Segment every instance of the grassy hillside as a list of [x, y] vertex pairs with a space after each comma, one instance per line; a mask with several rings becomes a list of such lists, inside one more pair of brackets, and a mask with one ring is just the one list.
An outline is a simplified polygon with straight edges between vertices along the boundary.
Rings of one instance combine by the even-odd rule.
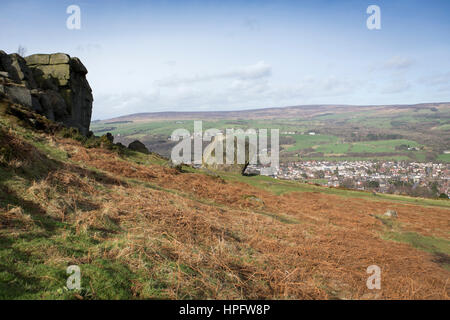
[[[143, 141], [150, 149], [168, 156], [174, 144], [166, 140], [176, 128], [184, 128], [193, 133], [193, 120], [203, 119], [203, 129], [213, 128], [222, 129], [232, 128], [237, 129], [280, 129], [282, 149], [280, 155], [281, 161], [318, 160], [361, 160], [432, 161], [448, 163], [450, 158], [444, 152], [450, 149], [450, 103], [437, 103], [402, 106], [307, 106], [240, 111], [218, 112], [153, 113], [133, 115], [93, 123], [92, 130], [97, 134], [112, 133], [118, 141], [128, 143], [136, 139]], [[307, 135], [311, 131], [317, 135]]]
[[[187, 167], [180, 170], [168, 167], [164, 159], [154, 154], [144, 155], [113, 145], [103, 138], [83, 138], [73, 131], [61, 128], [43, 118], [3, 101], [0, 105], [0, 299], [343, 299], [449, 299], [450, 257], [449, 201], [419, 199], [326, 188], [263, 177], [244, 177], [231, 173], [212, 175]], [[382, 268], [382, 289], [373, 291], [366, 288], [367, 267], [374, 264]], [[82, 290], [70, 291], [66, 287], [68, 265], [77, 265], [81, 268]], [[398, 219], [385, 218], [383, 214], [388, 208], [398, 211]]]

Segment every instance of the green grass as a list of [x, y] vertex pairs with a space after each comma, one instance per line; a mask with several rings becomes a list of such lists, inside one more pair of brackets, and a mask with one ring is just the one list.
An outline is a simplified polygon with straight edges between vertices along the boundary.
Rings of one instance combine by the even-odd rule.
[[446, 200], [418, 198], [398, 195], [384, 194], [380, 194], [374, 195], [370, 192], [318, 186], [312, 184], [302, 183], [297, 181], [285, 180], [280, 180], [265, 176], [243, 176], [233, 173], [226, 173], [220, 172], [219, 175], [225, 180], [242, 182], [270, 192], [276, 195], [279, 195], [292, 192], [315, 192], [327, 194], [331, 194], [343, 197], [358, 198], [373, 201], [385, 201], [412, 204], [427, 206], [449, 208], [450, 210], [450, 201]]
[[46, 226], [51, 228], [47, 230], [41, 230], [37, 227], [32, 231], [19, 235], [0, 234], [0, 270], [0, 299], [62, 299], [68, 298], [71, 294], [61, 290], [65, 287], [65, 282], [67, 278], [66, 271], [67, 266], [60, 262], [48, 261], [47, 256], [42, 254], [46, 250], [50, 249], [65, 252], [69, 251], [76, 256], [85, 251], [88, 246], [89, 239], [85, 237], [71, 237], [71, 239], [63, 242], [61, 237], [56, 236], [54, 232], [49, 230], [61, 229], [61, 228], [47, 218]]
[[312, 160], [319, 161], [333, 161], [337, 162], [344, 161], [402, 161], [413, 160], [411, 157], [404, 155], [380, 156], [376, 155], [371, 156], [370, 158], [361, 156], [354, 156], [329, 155], [325, 156], [291, 156], [283, 158], [286, 161], [308, 161]]
[[329, 144], [321, 145], [313, 149], [317, 152], [321, 152], [327, 154], [343, 154], [348, 153], [352, 145], [353, 144], [348, 143], [331, 143]]
[[298, 151], [304, 149], [310, 148], [317, 145], [329, 143], [335, 143], [338, 141], [338, 137], [329, 135], [310, 135], [306, 134], [304, 135], [300, 135], [296, 134], [298, 135], [292, 135], [292, 136], [295, 140], [295, 144], [287, 149], [287, 151]]
[[398, 232], [389, 232], [384, 235], [384, 239], [390, 240], [407, 243], [416, 248], [432, 253], [442, 253], [450, 255], [450, 241], [444, 239], [433, 237], [428, 236], [424, 236], [414, 232], [406, 232], [402, 233]]
[[[38, 134], [18, 128], [14, 131], [28, 143], [37, 148], [37, 159], [30, 165], [14, 170], [0, 165], [0, 207], [6, 211], [15, 207], [22, 207], [23, 215], [15, 218], [3, 217], [4, 211], [0, 211], [0, 299], [75, 299], [79, 298], [112, 299], [135, 299], [130, 283], [136, 282], [145, 284], [145, 288], [140, 293], [140, 298], [164, 298], [165, 279], [167, 274], [155, 275], [133, 271], [128, 267], [128, 262], [119, 259], [101, 258], [106, 254], [117, 249], [116, 243], [95, 240], [110, 233], [114, 234], [121, 231], [117, 224], [107, 217], [101, 229], [92, 228], [81, 232], [76, 231], [73, 224], [59, 221], [48, 215], [49, 209], [30, 199], [28, 189], [33, 181], [38, 181], [45, 177], [49, 171], [61, 168], [63, 163], [72, 163], [65, 152], [52, 145]], [[145, 164], [164, 164], [165, 160], [154, 154], [147, 155], [127, 150], [121, 156], [131, 162]], [[81, 268], [81, 283], [82, 289], [73, 291], [66, 288], [67, 275], [66, 268], [73, 263]], [[87, 201], [93, 200], [89, 194], [79, 193]], [[66, 215], [74, 214], [73, 209], [67, 208]], [[110, 192], [106, 189], [102, 190], [106, 195]], [[2, 122], [0, 126], [8, 125]], [[94, 183], [94, 188], [100, 186]], [[101, 174], [98, 170], [91, 170]], [[8, 225], [2, 225], [6, 221]], [[91, 260], [85, 259], [91, 256]]]
[[[422, 147], [423, 145], [414, 139], [420, 140], [412, 126], [430, 122], [430, 126], [437, 121], [443, 124], [437, 128], [444, 130], [448, 124], [441, 119], [434, 117], [435, 113], [427, 109], [421, 109], [413, 112], [406, 113], [400, 110], [388, 116], [367, 110], [359, 112], [347, 113], [338, 113], [328, 112], [311, 118], [297, 119], [228, 119], [202, 121], [203, 129], [215, 128], [223, 130], [230, 128], [245, 130], [249, 128], [260, 129], [279, 129], [281, 134], [286, 131], [293, 131], [299, 134], [288, 135], [296, 141], [292, 144], [286, 145], [286, 149], [281, 151], [281, 161], [299, 160], [290, 153], [298, 152], [312, 148], [309, 153], [304, 154], [302, 159], [309, 160], [349, 161], [368, 160], [419, 161], [426, 161], [426, 151], [396, 150], [396, 146], [405, 145], [412, 147]], [[140, 140], [150, 144], [161, 145], [161, 139], [169, 137], [175, 129], [183, 128], [192, 133], [194, 128], [194, 120], [175, 120], [160, 120], [141, 122], [119, 123], [93, 123], [91, 129], [97, 134], [103, 134], [108, 131], [115, 135], [119, 134], [123, 137]], [[395, 132], [412, 139], [403, 139], [372, 141], [350, 142], [352, 132], [371, 128], [391, 133], [401, 127], [402, 132]], [[344, 129], [342, 133], [327, 129], [330, 123], [336, 125], [337, 122]], [[305, 133], [309, 131], [314, 131], [322, 133], [314, 136], [298, 133]], [[445, 156], [439, 156], [439, 161], [449, 162]], [[313, 154], [320, 153], [325, 154], [321, 156]], [[434, 133], [438, 130], [430, 130]]]
[[446, 163], [450, 163], [450, 154], [440, 154], [439, 156], [438, 154], [437, 161], [438, 161]]
[[348, 121], [349, 123], [363, 127], [369, 127], [383, 129], [391, 129], [392, 127], [391, 122], [391, 118], [383, 117], [365, 118], [367, 117], [355, 117], [357, 118], [353, 118]]
[[[68, 225], [56, 227], [53, 231], [29, 232], [21, 236], [12, 236], [0, 234], [0, 299], [75, 299], [75, 293], [86, 298], [107, 299], [133, 299], [130, 283], [134, 280], [144, 283], [150, 283], [151, 275], [140, 274], [132, 272], [123, 261], [117, 260], [97, 258], [85, 263], [80, 263], [78, 259], [89, 256], [90, 252], [107, 252], [112, 249], [107, 242], [101, 243], [95, 240], [92, 235], [87, 233], [77, 234], [67, 230]], [[67, 267], [73, 264], [78, 265], [81, 270], [81, 291], [67, 291], [66, 282], [69, 275], [66, 272]], [[43, 254], [49, 250], [56, 251], [60, 259], [49, 259], [49, 255]], [[160, 292], [152, 297], [161, 297], [162, 293]], [[159, 290], [153, 289], [154, 294]]]
[[449, 240], [431, 236], [427, 236], [414, 232], [408, 231], [404, 231], [400, 222], [395, 218], [388, 217], [383, 215], [377, 215], [376, 218], [383, 222], [384, 230], [380, 237], [384, 240], [405, 243], [413, 247], [430, 253], [435, 255], [435, 261], [440, 264], [445, 268], [450, 271], [450, 242]]
[[308, 182], [319, 184], [327, 184], [328, 180], [326, 179], [308, 179]]
[[395, 146], [406, 145], [412, 147], [420, 147], [420, 145], [414, 141], [403, 139], [396, 139], [394, 140], [387, 140], [375, 141], [359, 142], [353, 143], [350, 151], [356, 153], [375, 153], [392, 152], [396, 152]]
[[450, 124], [445, 124], [440, 126], [439, 126], [436, 128], [437, 130], [448, 131], [450, 130]]
[[434, 255], [435, 257], [434, 261], [442, 265], [446, 269], [450, 272], [450, 241], [440, 238], [422, 235], [415, 232], [403, 232], [387, 231], [382, 235], [382, 239], [390, 241], [394, 241], [398, 242], [405, 243], [413, 247], [430, 253]]
[[[296, 144], [288, 148], [287, 151], [297, 151], [309, 148], [313, 148], [315, 152], [319, 152], [324, 154], [324, 156], [305, 155], [300, 158], [307, 160], [318, 160], [341, 161], [376, 160], [393, 160], [397, 161], [406, 160], [414, 160], [425, 161], [425, 154], [420, 151], [402, 151], [395, 149], [401, 145], [413, 147], [421, 147], [421, 145], [414, 141], [405, 139], [386, 140], [358, 142], [351, 143], [347, 142], [342, 142], [339, 138], [325, 135], [311, 136], [304, 135], [296, 137]], [[392, 155], [385, 155], [385, 153], [392, 153]], [[347, 155], [351, 152], [351, 156]]]

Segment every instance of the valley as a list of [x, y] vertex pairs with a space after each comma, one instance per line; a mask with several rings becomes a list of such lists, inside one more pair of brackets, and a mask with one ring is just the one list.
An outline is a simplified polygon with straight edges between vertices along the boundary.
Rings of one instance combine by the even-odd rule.
[[126, 143], [136, 139], [140, 140], [152, 151], [168, 156], [174, 143], [168, 140], [172, 132], [179, 127], [193, 131], [193, 121], [202, 119], [204, 129], [213, 128], [223, 130], [227, 128], [242, 129], [280, 129], [280, 162], [291, 161], [317, 160], [340, 161], [375, 160], [450, 162], [450, 139], [450, 103], [415, 105], [392, 106], [307, 106], [222, 112], [183, 112], [136, 114], [113, 119], [93, 122], [91, 129], [96, 135], [111, 131], [116, 141]]

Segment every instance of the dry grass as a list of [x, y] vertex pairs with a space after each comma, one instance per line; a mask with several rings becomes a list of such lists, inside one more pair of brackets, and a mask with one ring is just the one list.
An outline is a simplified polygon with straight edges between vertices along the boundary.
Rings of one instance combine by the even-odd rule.
[[[385, 212], [387, 208], [395, 209], [400, 215], [399, 221], [406, 230], [448, 239], [449, 222], [447, 209], [431, 209], [418, 206], [375, 202], [315, 193], [295, 193], [279, 196], [239, 183], [229, 183], [219, 179], [199, 174], [187, 173], [180, 174], [175, 170], [157, 166], [143, 166], [127, 163], [107, 150], [85, 150], [77, 148], [71, 158], [118, 176], [151, 182], [166, 188], [179, 191], [190, 199], [161, 191], [133, 186], [134, 192], [124, 187], [114, 198], [115, 210], [124, 213], [120, 224], [132, 229], [134, 235], [141, 234], [139, 238], [145, 245], [155, 235], [165, 235], [164, 248], [170, 253], [171, 258], [196, 271], [192, 277], [182, 272], [177, 275], [184, 286], [193, 287], [201, 274], [201, 290], [206, 291], [205, 296], [216, 298], [274, 298], [278, 299], [367, 298], [373, 297], [395, 299], [447, 299], [449, 292], [448, 286], [449, 272], [434, 262], [432, 254], [415, 249], [405, 244], [384, 241], [379, 237], [384, 225], [373, 216]], [[383, 273], [383, 289], [375, 294], [366, 288], [366, 268], [373, 264], [380, 265]], [[290, 217], [301, 223], [285, 223], [263, 214], [259, 211]], [[224, 272], [223, 280], [212, 285], [213, 274], [205, 274], [205, 270], [214, 270], [219, 273]], [[180, 298], [176, 292], [177, 285], [169, 295], [174, 298]], [[195, 200], [207, 199], [206, 205]], [[252, 252], [251, 256], [241, 253], [246, 250]], [[233, 288], [222, 288], [227, 282]], [[63, 146], [69, 150], [74, 150], [72, 146]], [[253, 201], [254, 197], [263, 201]], [[244, 256], [250, 261], [242, 261]]]
[[34, 223], [30, 215], [24, 213], [21, 207], [11, 207], [7, 210], [0, 209], [0, 228], [5, 228], [12, 227], [20, 229], [22, 228], [26, 230]]
[[[86, 234], [101, 242], [101, 246], [92, 247], [87, 255], [69, 259], [57, 251], [47, 251], [55, 263], [68, 260], [82, 264], [90, 264], [98, 258], [124, 263], [134, 274], [145, 274], [142, 279], [129, 280], [133, 297], [150, 298], [156, 297], [148, 283], [163, 283], [161, 291], [164, 297], [175, 299], [197, 298], [230, 299], [449, 299], [449, 271], [437, 262], [434, 254], [416, 249], [406, 244], [383, 240], [381, 236], [386, 227], [376, 216], [385, 212], [388, 208], [397, 210], [402, 230], [449, 240], [449, 210], [385, 202], [377, 202], [317, 193], [291, 193], [279, 196], [243, 183], [231, 183], [216, 177], [193, 173], [181, 173], [176, 170], [156, 165], [141, 165], [127, 161], [111, 151], [100, 149], [85, 149], [79, 143], [66, 139], [55, 139], [51, 144], [69, 155], [70, 161], [31, 184], [26, 191], [26, 200], [40, 205], [51, 218], [74, 225], [77, 234]], [[375, 292], [366, 288], [366, 268], [374, 263], [382, 268], [382, 289]], [[17, 207], [0, 213], [1, 228], [7, 228], [9, 222], [20, 218], [25, 224], [30, 221]], [[22, 161], [33, 155], [33, 150], [28, 150]], [[27, 149], [16, 142], [15, 147]], [[34, 161], [39, 161], [39, 156], [33, 156]], [[100, 289], [92, 287], [94, 293]]]

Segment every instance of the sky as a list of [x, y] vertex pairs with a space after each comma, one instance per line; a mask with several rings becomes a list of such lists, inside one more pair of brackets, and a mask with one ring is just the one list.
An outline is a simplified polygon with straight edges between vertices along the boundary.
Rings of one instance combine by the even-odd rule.
[[[0, 49], [12, 54], [21, 46], [26, 47], [26, 54], [64, 52], [80, 58], [89, 71], [87, 77], [94, 94], [93, 119], [105, 119], [138, 112], [233, 110], [313, 104], [350, 104], [355, 105], [406, 104], [450, 101], [450, 0], [419, 1], [415, 0], [312, 0], [308, 1], [258, 0], [237, 0], [129, 1], [60, 0], [54, 1], [18, 0], [1, 0]], [[366, 11], [369, 5], [377, 5], [380, 9], [381, 29], [369, 30], [366, 23], [370, 15]], [[66, 11], [71, 4], [80, 7], [80, 29], [67, 29], [66, 22], [70, 15]]]

